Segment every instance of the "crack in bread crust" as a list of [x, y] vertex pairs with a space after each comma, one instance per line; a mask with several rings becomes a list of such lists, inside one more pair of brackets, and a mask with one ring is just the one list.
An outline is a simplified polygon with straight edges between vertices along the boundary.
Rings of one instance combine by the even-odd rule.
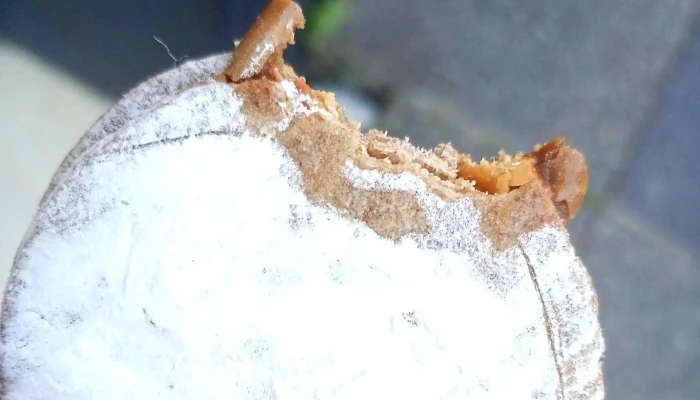
[[551, 354], [555, 364], [555, 369], [557, 373], [559, 381], [559, 387], [557, 393], [557, 399], [564, 399], [565, 387], [562, 369], [556, 348], [551, 320], [546, 307], [546, 303], [541, 291], [534, 268], [528, 256], [520, 243], [518, 246], [520, 251], [525, 259], [528, 267], [529, 274], [542, 307], [542, 311]]

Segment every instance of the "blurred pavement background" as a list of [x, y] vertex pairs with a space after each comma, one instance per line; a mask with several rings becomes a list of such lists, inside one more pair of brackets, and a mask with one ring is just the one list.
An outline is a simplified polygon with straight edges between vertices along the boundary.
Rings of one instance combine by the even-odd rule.
[[[599, 0], [581, 1], [451, 0], [303, 0], [309, 23], [287, 58], [314, 83], [340, 90], [339, 101], [368, 128], [386, 129], [427, 148], [446, 141], [477, 157], [492, 155], [499, 149], [528, 151], [532, 144], [563, 134], [587, 155], [591, 169], [591, 189], [583, 210], [570, 226], [571, 237], [592, 275], [600, 296], [601, 316], [608, 348], [605, 375], [608, 399], [700, 399], [700, 164], [695, 160], [700, 151], [700, 0]], [[228, 51], [267, 2], [263, 0], [185, 0], [174, 6], [165, 0], [147, 2], [70, 0], [55, 4], [37, 0], [5, 0], [0, 11], [0, 67], [0, 265], [8, 266], [43, 190], [60, 160], [89, 125], [120, 95], [145, 77], [175, 64], [154, 35], [166, 42], [177, 59]]]

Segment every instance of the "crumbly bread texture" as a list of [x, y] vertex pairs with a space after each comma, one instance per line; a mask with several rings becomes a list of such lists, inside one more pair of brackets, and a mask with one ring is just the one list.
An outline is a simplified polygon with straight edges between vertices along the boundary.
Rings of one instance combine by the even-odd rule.
[[[536, 145], [531, 153], [511, 156], [502, 151], [495, 157], [475, 163], [468, 154], [460, 154], [448, 143], [431, 150], [418, 149], [406, 140], [397, 139], [375, 130], [362, 135], [357, 125], [348, 120], [332, 93], [313, 90], [283, 62], [282, 53], [288, 44], [294, 44], [294, 28], [303, 28], [305, 21], [299, 5], [289, 0], [273, 0], [234, 51], [233, 62], [218, 80], [237, 84], [236, 91], [253, 102], [244, 105], [249, 114], [267, 119], [257, 123], [261, 128], [283, 117], [278, 105], [281, 95], [276, 92], [275, 82], [293, 81], [296, 89], [333, 117], [332, 121], [317, 117], [301, 122], [279, 135], [279, 139], [302, 167], [306, 190], [309, 195], [345, 210], [354, 217], [362, 220], [383, 236], [398, 238], [408, 233], [426, 232], [425, 220], [416, 202], [401, 194], [382, 195], [349, 189], [345, 179], [337, 174], [337, 165], [350, 159], [361, 168], [394, 174], [411, 173], [420, 177], [431, 191], [446, 201], [454, 201], [467, 195], [484, 214], [482, 229], [492, 240], [495, 247], [502, 250], [514, 244], [517, 237], [549, 223], [557, 223], [557, 219], [551, 212], [552, 205], [562, 222], [572, 219], [582, 206], [588, 183], [588, 169], [584, 158], [578, 151], [565, 145], [563, 137], [542, 145]], [[311, 161], [323, 153], [327, 159]]]
[[312, 90], [282, 62], [281, 52], [295, 26], [304, 25], [290, 0], [272, 0], [275, 8], [258, 24], [277, 26], [270, 37], [262, 27], [247, 40], [266, 37], [276, 51], [253, 60], [257, 46], [241, 42], [233, 56], [219, 56], [189, 63], [151, 79], [130, 92], [85, 135], [59, 169], [18, 252], [3, 303], [1, 373], [4, 398], [173, 398], [308, 399], [391, 398], [414, 399], [462, 398], [603, 399], [602, 363], [603, 341], [597, 317], [598, 301], [588, 274], [572, 248], [563, 223], [579, 209], [587, 177], [582, 157], [559, 140], [543, 145], [528, 155], [501, 156], [476, 164], [447, 145], [426, 151], [376, 131], [363, 134], [347, 119], [331, 94]]
[[[426, 218], [420, 203], [414, 194], [402, 191], [379, 191], [354, 188], [344, 174], [344, 165], [349, 162], [363, 169], [398, 175], [405, 173], [419, 177], [430, 191], [446, 201], [451, 202], [468, 197], [481, 212], [481, 231], [492, 240], [495, 249], [504, 250], [514, 245], [521, 234], [534, 231], [549, 223], [563, 226], [551, 197], [551, 190], [537, 177], [524, 185], [505, 194], [493, 195], [479, 191], [464, 179], [446, 179], [442, 177], [457, 176], [457, 163], [449, 161], [459, 156], [450, 145], [444, 145], [434, 152], [415, 148], [406, 141], [391, 138], [380, 132], [372, 131], [364, 135], [346, 119], [341, 109], [337, 107], [332, 94], [310, 91], [307, 102], [316, 104], [320, 111], [301, 119], [297, 119], [284, 131], [267, 133], [276, 137], [300, 167], [305, 190], [308, 196], [321, 204], [329, 204], [364, 222], [379, 234], [391, 239], [397, 239], [412, 233], [428, 233]], [[284, 109], [279, 107], [279, 101], [284, 98], [283, 89], [273, 80], [263, 78], [242, 82], [235, 86], [235, 91], [244, 99], [243, 108], [257, 130], [261, 132], [284, 118]], [[294, 82], [297, 77], [287, 76], [289, 82]]]

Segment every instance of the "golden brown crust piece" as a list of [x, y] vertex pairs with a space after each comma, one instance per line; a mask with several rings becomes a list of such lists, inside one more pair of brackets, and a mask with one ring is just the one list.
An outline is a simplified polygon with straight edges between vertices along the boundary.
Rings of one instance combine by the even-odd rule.
[[577, 214], [583, 203], [588, 183], [588, 170], [586, 162], [581, 153], [577, 150], [565, 145], [565, 138], [559, 137], [543, 145], [536, 145], [532, 153], [511, 157], [503, 155], [497, 159], [489, 161], [483, 160], [478, 164], [473, 162], [467, 157], [463, 157], [460, 163], [458, 176], [465, 179], [474, 181], [476, 189], [489, 194], [503, 194], [522, 186], [539, 177], [551, 192], [551, 198], [555, 205], [558, 214], [564, 222], [571, 219]]
[[538, 174], [542, 180], [547, 184], [552, 193], [552, 199], [559, 215], [565, 221], [573, 218], [582, 207], [588, 185], [588, 167], [583, 155], [577, 150], [565, 145], [565, 139], [560, 137], [540, 146], [535, 146], [534, 150], [529, 156], [535, 160]]
[[235, 82], [252, 77], [260, 73], [272, 54], [281, 54], [288, 44], [294, 44], [294, 30], [305, 26], [305, 21], [302, 11], [298, 4], [290, 0], [272, 0], [268, 6], [255, 22], [235, 49], [232, 63], [227, 69], [224, 74], [231, 82]]

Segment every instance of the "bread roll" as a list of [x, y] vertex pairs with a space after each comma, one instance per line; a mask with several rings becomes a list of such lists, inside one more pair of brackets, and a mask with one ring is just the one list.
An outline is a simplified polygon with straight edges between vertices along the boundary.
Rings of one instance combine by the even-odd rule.
[[[273, 0], [283, 10], [268, 14], [264, 23], [286, 23], [272, 35], [247, 35], [237, 53], [193, 61], [150, 79], [130, 92], [90, 129], [61, 165], [17, 254], [3, 303], [1, 371], [4, 399], [421, 399], [603, 399], [602, 367], [603, 341], [597, 317], [597, 299], [589, 276], [570, 243], [563, 221], [575, 214], [585, 191], [585, 161], [559, 140], [530, 154], [475, 163], [446, 145], [427, 152], [376, 131], [363, 134], [345, 116], [330, 93], [313, 91], [282, 62], [279, 54], [303, 19], [288, 0]], [[250, 54], [267, 39], [275, 51], [255, 61]], [[238, 63], [253, 68], [233, 76], [224, 73]]]

